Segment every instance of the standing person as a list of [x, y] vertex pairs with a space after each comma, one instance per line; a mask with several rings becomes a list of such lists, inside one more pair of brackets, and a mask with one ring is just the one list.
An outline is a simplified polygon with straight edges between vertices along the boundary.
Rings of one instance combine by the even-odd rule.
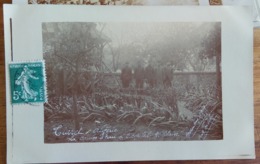
[[163, 68], [160, 62], [157, 62], [157, 66], [155, 72], [156, 70], [156, 85], [158, 88], [162, 88], [163, 86]]
[[146, 78], [150, 88], [153, 88], [154, 86], [154, 77], [155, 73], [154, 69], [151, 65], [150, 63], [149, 63], [145, 70], [145, 72]]
[[164, 71], [164, 75], [163, 82], [165, 88], [168, 88], [172, 86], [172, 82], [173, 74], [172, 68], [170, 63], [168, 63], [166, 67], [165, 66], [163, 73]]
[[141, 65], [141, 62], [139, 61], [138, 60], [138, 64], [134, 71], [135, 85], [135, 86], [137, 89], [141, 89], [143, 88], [144, 76], [144, 69]]
[[129, 62], [126, 62], [124, 67], [123, 68], [121, 72], [121, 76], [120, 77], [122, 82], [123, 88], [128, 88], [130, 83], [132, 79], [132, 70], [129, 66]]

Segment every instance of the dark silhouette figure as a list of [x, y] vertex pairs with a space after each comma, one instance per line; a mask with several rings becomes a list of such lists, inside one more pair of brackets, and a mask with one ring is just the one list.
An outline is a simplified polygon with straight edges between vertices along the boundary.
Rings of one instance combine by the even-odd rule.
[[122, 82], [123, 88], [128, 88], [130, 83], [132, 79], [132, 70], [129, 66], [129, 64], [127, 61], [121, 72], [121, 77], [120, 77]]
[[153, 67], [149, 64], [146, 68], [145, 71], [146, 78], [150, 88], [153, 88], [155, 84], [155, 71]]
[[155, 69], [156, 84], [156, 87], [161, 88], [163, 88], [163, 66], [162, 68], [161, 63], [158, 63], [156, 68]]
[[164, 71], [164, 76], [163, 81], [164, 87], [167, 88], [171, 87], [172, 85], [173, 71], [170, 64], [168, 63], [166, 67], [165, 66], [163, 73]]
[[138, 89], [142, 89], [143, 88], [144, 76], [144, 68], [142, 67], [140, 62], [138, 62], [138, 64], [134, 71], [135, 85], [136, 83], [135, 87]]

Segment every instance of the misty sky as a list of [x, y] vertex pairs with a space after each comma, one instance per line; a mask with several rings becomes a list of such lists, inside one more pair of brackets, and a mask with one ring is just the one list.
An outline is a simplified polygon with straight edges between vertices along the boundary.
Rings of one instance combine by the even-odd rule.
[[149, 42], [150, 42], [154, 39], [163, 39], [163, 37], [169, 37], [174, 35], [177, 33], [184, 36], [186, 35], [188, 31], [192, 31], [192, 30], [201, 35], [207, 35], [209, 32], [215, 25], [214, 23], [198, 22], [186, 23], [188, 22], [182, 23], [184, 22], [174, 23], [161, 23], [163, 22], [155, 23], [143, 23], [135, 22], [137, 23], [132, 22], [134, 23], [106, 23], [106, 27], [104, 29], [104, 33], [112, 40], [112, 44], [116, 45], [120, 43], [139, 42], [143, 42], [146, 38], [148, 43]]

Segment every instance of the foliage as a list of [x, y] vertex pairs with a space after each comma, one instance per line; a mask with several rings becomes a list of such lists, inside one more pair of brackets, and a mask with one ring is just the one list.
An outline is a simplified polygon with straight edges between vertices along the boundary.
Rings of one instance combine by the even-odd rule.
[[[222, 108], [221, 103], [215, 96], [213, 85], [208, 85], [208, 88], [204, 88], [204, 91], [199, 92], [194, 90], [195, 88], [186, 90], [185, 88], [182, 88], [182, 92], [186, 92], [186, 95], [181, 95], [173, 89], [163, 90], [165, 89], [157, 89], [137, 90], [133, 88], [127, 89], [123, 89], [119, 87], [112, 88], [103, 85], [103, 86], [91, 93], [78, 96], [77, 102], [79, 111], [80, 122], [84, 125], [96, 123], [101, 126], [110, 125], [124, 125], [136, 128], [141, 126], [147, 129], [157, 129], [157, 131], [165, 129], [172, 130], [181, 135], [180, 140], [201, 139], [218, 139], [222, 138]], [[45, 121], [69, 120], [73, 119], [73, 98], [68, 96], [64, 96], [62, 97], [52, 97], [47, 105], [45, 105]], [[178, 102], [183, 102], [185, 106], [185, 109], [180, 109]], [[59, 103], [66, 102], [62, 109]], [[191, 113], [186, 114], [187, 111]]]
[[[129, 36], [123, 40], [116, 42], [112, 35], [107, 36], [108, 24], [102, 23], [43, 23], [43, 40], [44, 58], [46, 61], [46, 66], [49, 95], [49, 102], [45, 104], [45, 120], [46, 124], [54, 124], [69, 120], [70, 124], [68, 126], [74, 125], [74, 129], [78, 130], [81, 125], [87, 126], [96, 124], [104, 126], [130, 126], [134, 128], [140, 128], [159, 131], [163, 129], [169, 129], [179, 134], [181, 140], [190, 139], [222, 139], [222, 117], [221, 94], [217, 91], [221, 88], [217, 83], [220, 71], [216, 73], [202, 72], [207, 70], [208, 59], [216, 57], [218, 62], [211, 65], [219, 64], [220, 60], [220, 23], [179, 23], [160, 25], [162, 24], [135, 24], [135, 27], [147, 27], [146, 31], [122, 33], [121, 37]], [[183, 70], [202, 71], [200, 74], [194, 73], [189, 74], [182, 72], [183, 75], [176, 75], [173, 79], [173, 86], [169, 88], [161, 88], [135, 89], [131, 83], [131, 88], [125, 89], [121, 88], [119, 74], [115, 73], [122, 63], [129, 60], [133, 65], [140, 60], [146, 64], [160, 62], [161, 65], [171, 62], [173, 70], [185, 71]], [[107, 59], [111, 55], [112, 64], [110, 65]], [[123, 27], [129, 26], [134, 24], [125, 24]], [[134, 28], [131, 30], [139, 30], [138, 28]], [[202, 34], [201, 28], [205, 30]]]
[[[55, 82], [61, 92], [60, 95], [64, 95], [64, 90], [71, 90], [71, 95], [73, 95], [73, 106], [74, 112], [75, 128], [78, 129], [79, 127], [77, 100], [78, 89], [74, 89], [77, 87], [82, 88], [89, 87], [89, 81], [93, 81], [91, 74], [84, 74], [87, 76], [81, 76], [83, 70], [84, 72], [91, 71], [91, 66], [93, 66], [96, 70], [100, 71], [102, 69], [103, 47], [111, 40], [101, 33], [104, 27], [104, 24], [90, 23], [43, 23], [43, 37], [44, 49], [48, 51], [43, 55], [46, 61], [47, 71], [48, 76], [52, 76], [51, 77], [48, 82], [52, 83], [51, 80], [58, 80]], [[80, 85], [79, 81], [83, 81], [86, 84]], [[58, 75], [58, 79], [54, 77]], [[68, 83], [63, 82], [68, 80]]]
[[159, 63], [164, 65], [170, 62], [175, 70], [184, 71], [211, 71], [216, 69], [209, 66], [217, 64], [210, 62], [220, 55], [221, 35], [221, 24], [218, 22], [212, 22], [208, 23], [202, 22], [192, 22], [186, 23], [182, 22], [174, 23], [151, 23], [147, 24], [143, 23], [129, 24], [119, 25], [115, 24], [111, 24], [107, 27], [113, 28], [118, 27], [122, 28], [121, 31], [109, 31], [112, 37], [113, 44], [110, 45], [108, 52], [110, 51], [113, 58], [112, 62], [115, 69], [121, 68], [119, 66], [128, 61], [134, 66], [138, 61], [142, 61], [145, 66], [149, 62], [153, 64]]

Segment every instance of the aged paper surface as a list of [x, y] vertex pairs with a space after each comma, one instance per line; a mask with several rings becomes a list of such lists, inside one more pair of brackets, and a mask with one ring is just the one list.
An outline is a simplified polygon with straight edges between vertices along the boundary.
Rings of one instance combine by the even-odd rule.
[[[162, 160], [193, 159], [219, 159], [254, 158], [253, 111], [253, 38], [251, 12], [247, 7], [199, 7], [155, 7], [143, 8], [137, 7], [127, 8], [121, 7], [55, 6], [29, 6], [5, 5], [5, 33], [6, 65], [12, 61], [23, 61], [46, 60], [46, 68], [54, 68], [46, 71], [48, 88], [53, 90], [48, 92], [50, 100], [47, 104], [35, 104], [11, 105], [10, 85], [7, 85], [7, 117], [8, 161], [15, 163], [27, 162], [27, 163], [103, 161]], [[138, 59], [142, 58], [144, 63], [151, 64], [161, 63], [175, 68], [172, 76], [178, 76], [173, 80], [167, 80], [156, 84], [147, 77], [142, 84], [149, 92], [166, 88], [172, 91], [170, 88], [180, 89], [177, 83], [183, 73], [201, 69], [200, 64], [192, 66], [193, 60], [197, 60], [194, 55], [201, 54], [203, 50], [208, 50], [201, 46], [203, 38], [196, 43], [199, 47], [189, 47], [191, 43], [184, 39], [197, 33], [190, 33], [185, 36], [181, 31], [177, 32], [182, 38], [177, 37], [167, 42], [158, 42], [172, 35], [161, 33], [157, 36], [158, 46], [155, 50], [148, 46], [144, 49], [146, 44], [141, 41], [139, 35], [146, 35], [142, 29], [167, 31], [173, 35], [175, 30], [191, 30], [200, 25], [206, 29], [221, 29], [221, 34], [214, 32], [216, 47], [213, 51], [218, 52], [218, 44], [221, 44], [221, 68], [221, 97], [222, 101], [220, 113], [223, 117], [220, 125], [223, 125], [223, 137], [215, 138], [208, 130], [211, 124], [204, 124], [206, 129], [199, 128], [191, 139], [187, 130], [186, 136], [176, 137], [176, 130], [173, 127], [181, 122], [186, 123], [190, 119], [192, 125], [194, 122], [191, 110], [188, 105], [185, 110], [181, 110], [177, 116], [169, 115], [164, 112], [155, 114], [151, 110], [153, 106], [147, 102], [143, 104], [125, 102], [123, 105], [142, 106], [142, 111], [132, 112], [134, 117], [125, 115], [118, 120], [120, 124], [122, 120], [132, 125], [124, 128], [131, 130], [132, 138], [128, 139], [123, 135], [117, 134], [121, 127], [112, 128], [108, 118], [117, 116], [115, 111], [127, 109], [119, 103], [111, 103], [109, 99], [117, 94], [115, 89], [105, 96], [106, 87], [100, 90], [101, 97], [111, 96], [105, 101], [96, 101], [91, 107], [87, 107], [91, 98], [84, 98], [85, 93], [97, 93], [98, 88], [93, 87], [96, 92], [88, 90], [88, 84], [84, 84], [86, 90], [73, 88], [75, 79], [69, 71], [89, 72], [90, 68], [79, 70], [74, 63], [76, 57], [69, 59], [76, 54], [83, 54], [88, 55], [91, 51], [83, 51], [105, 41], [110, 43], [110, 49], [104, 49], [103, 54], [106, 60], [87, 56], [79, 61], [95, 67], [95, 69], [106, 70], [103, 75], [112, 76], [108, 71], [113, 65], [106, 67], [111, 59], [107, 58], [116, 48], [117, 30], [123, 31], [122, 37], [127, 33], [132, 34], [123, 42], [128, 45], [121, 53], [136, 55]], [[164, 63], [168, 54], [167, 50], [182, 42], [183, 48], [175, 46], [176, 52], [171, 55], [180, 54], [178, 61], [182, 60], [184, 55], [192, 55], [192, 61], [183, 60], [191, 64], [176, 65], [177, 56], [173, 57], [171, 62]], [[124, 97], [134, 97], [132, 92], [139, 89], [133, 89], [139, 85], [133, 80], [129, 85], [123, 78], [118, 80], [122, 87], [121, 91]], [[142, 125], [141, 122], [150, 127], [171, 128], [173, 132], [162, 131], [156, 134], [152, 129], [148, 136], [138, 133], [136, 125]], [[141, 98], [148, 98], [153, 105], [162, 102], [169, 107], [160, 107], [164, 110], [172, 108], [174, 115], [174, 106], [170, 107], [173, 99], [168, 102], [164, 99], [156, 103], [153, 94], [145, 92], [137, 94]], [[218, 61], [205, 56], [201, 61], [206, 64], [204, 70], [216, 71], [217, 66], [212, 61]], [[58, 77], [65, 74], [63, 82], [66, 86], [63, 94], [61, 94], [60, 85], [56, 87], [55, 77], [52, 73]], [[106, 137], [91, 136], [94, 142], [84, 138], [103, 130]], [[89, 78], [82, 80], [83, 76], [78, 73], [78, 86], [83, 85], [79, 82], [88, 82]], [[109, 29], [110, 33], [103, 35], [92, 29], [95, 28], [101, 30]], [[78, 109], [79, 115], [78, 126], [73, 113], [74, 109]], [[175, 90], [176, 100], [184, 99], [184, 95]], [[129, 41], [139, 44], [127, 51]], [[132, 59], [124, 57], [122, 63], [135, 63]], [[10, 83], [8, 66], [6, 68], [6, 84]], [[70, 101], [78, 103], [76, 108], [71, 107]], [[81, 29], [92, 28], [91, 33], [86, 30], [79, 33]], [[183, 102], [177, 101], [178, 108], [183, 107]], [[56, 102], [67, 102], [63, 105], [57, 106]], [[155, 39], [150, 39], [149, 45], [153, 45]], [[203, 92], [204, 84], [197, 88]], [[204, 119], [213, 113], [205, 113]], [[148, 36], [154, 38], [156, 34], [155, 32]], [[191, 84], [197, 84], [192, 77]], [[92, 71], [91, 72], [98, 76], [98, 71]], [[213, 91], [214, 95], [218, 95], [218, 90]], [[92, 51], [99, 54], [98, 48]], [[97, 126], [96, 130], [88, 125]], [[65, 42], [59, 42], [62, 36]], [[92, 38], [101, 37], [100, 41]], [[84, 137], [81, 142], [77, 137]], [[199, 93], [195, 86], [195, 94]], [[210, 37], [205, 34], [200, 37]], [[62, 75], [59, 70], [65, 70]], [[201, 80], [206, 76], [201, 74]], [[216, 114], [213, 120], [218, 120]], [[64, 110], [71, 110], [66, 114]], [[160, 136], [155, 139], [151, 136]], [[221, 36], [221, 41], [216, 39]], [[189, 90], [188, 84], [185, 90]], [[104, 109], [104, 103], [108, 103]], [[107, 127], [106, 130], [99, 127]], [[133, 29], [130, 33], [128, 28]], [[97, 64], [103, 62], [102, 66]], [[134, 88], [130, 91], [128, 87]], [[47, 71], [55, 71], [51, 73]], [[86, 131], [88, 127], [90, 131]]]

